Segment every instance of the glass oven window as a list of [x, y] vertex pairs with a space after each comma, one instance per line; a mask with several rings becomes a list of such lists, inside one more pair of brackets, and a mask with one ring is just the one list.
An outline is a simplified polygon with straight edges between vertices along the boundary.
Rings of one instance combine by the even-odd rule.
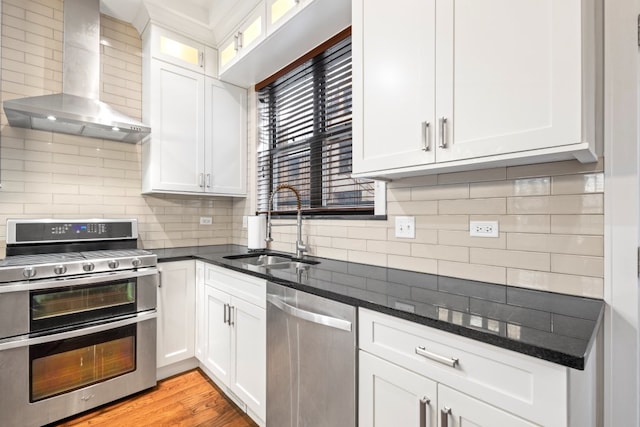
[[117, 315], [135, 313], [136, 309], [136, 278], [123, 281], [103, 283], [72, 287], [57, 288], [31, 292], [31, 331], [39, 331], [57, 327], [73, 325], [87, 321], [103, 319]]
[[79, 337], [31, 346], [30, 351], [30, 364], [31, 392], [30, 401], [34, 402], [93, 384], [131, 372], [136, 369], [136, 324], [111, 330]]

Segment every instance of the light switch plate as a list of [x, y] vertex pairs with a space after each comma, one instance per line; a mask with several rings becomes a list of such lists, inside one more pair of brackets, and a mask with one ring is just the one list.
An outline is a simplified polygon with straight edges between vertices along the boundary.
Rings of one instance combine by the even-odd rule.
[[406, 238], [415, 239], [415, 217], [400, 216], [395, 218], [395, 237], [400, 238]]

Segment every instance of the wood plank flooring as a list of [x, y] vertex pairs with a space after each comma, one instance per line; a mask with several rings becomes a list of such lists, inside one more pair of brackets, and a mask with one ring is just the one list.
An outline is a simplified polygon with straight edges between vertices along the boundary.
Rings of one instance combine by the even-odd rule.
[[156, 388], [150, 390], [96, 409], [76, 417], [67, 419], [55, 425], [59, 427], [110, 426], [144, 426], [223, 427], [253, 427], [257, 426], [248, 416], [226, 398], [223, 393], [199, 370], [197, 369], [160, 381]]

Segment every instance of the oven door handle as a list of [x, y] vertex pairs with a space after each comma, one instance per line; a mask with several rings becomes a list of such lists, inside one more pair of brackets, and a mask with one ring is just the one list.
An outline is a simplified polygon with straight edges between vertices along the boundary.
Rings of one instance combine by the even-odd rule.
[[134, 278], [149, 276], [158, 274], [158, 269], [155, 267], [145, 267], [133, 271], [115, 272], [100, 273], [71, 278], [58, 279], [38, 281], [20, 282], [5, 284], [0, 284], [0, 294], [4, 293], [46, 289], [51, 289], [63, 287], [83, 285]]
[[157, 312], [156, 309], [139, 313], [133, 316], [127, 316], [123, 318], [106, 323], [85, 327], [63, 332], [29, 338], [28, 335], [19, 336], [0, 341], [0, 351], [34, 345], [77, 337], [109, 330], [157, 318]]

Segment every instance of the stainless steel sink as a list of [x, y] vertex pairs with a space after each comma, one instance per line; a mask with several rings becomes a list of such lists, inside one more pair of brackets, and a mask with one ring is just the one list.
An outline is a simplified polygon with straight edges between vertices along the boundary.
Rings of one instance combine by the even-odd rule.
[[278, 254], [279, 255], [271, 254], [243, 254], [241, 255], [224, 256], [225, 259], [235, 260], [239, 260], [248, 266], [255, 266], [273, 269], [284, 269], [294, 267], [298, 269], [301, 268], [308, 268], [310, 265], [319, 264], [319, 262], [309, 260], [293, 258]]

